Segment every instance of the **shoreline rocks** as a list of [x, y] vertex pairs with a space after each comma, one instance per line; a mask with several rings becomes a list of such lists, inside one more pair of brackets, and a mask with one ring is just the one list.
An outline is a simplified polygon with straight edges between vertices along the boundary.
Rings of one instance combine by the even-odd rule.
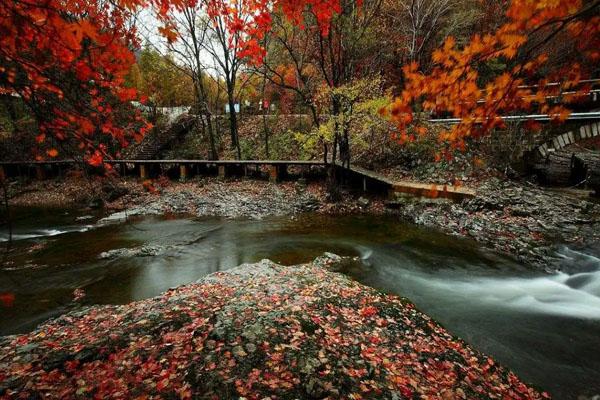
[[576, 199], [566, 194], [532, 185], [494, 179], [490, 179], [479, 187], [475, 198], [466, 200], [459, 204], [448, 201], [420, 199], [405, 200], [398, 210], [400, 217], [417, 224], [439, 229], [446, 233], [471, 238], [496, 251], [514, 256], [520, 261], [549, 272], [557, 268], [558, 257], [556, 252], [559, 247], [566, 244], [573, 247], [585, 247], [600, 243], [600, 205], [581, 199]]
[[262, 219], [271, 216], [293, 215], [308, 212], [331, 214], [344, 214], [356, 212], [382, 213], [383, 209], [383, 202], [355, 202], [351, 195], [341, 202], [331, 203], [326, 202], [327, 194], [322, 184], [301, 185], [293, 182], [287, 182], [276, 184], [264, 181], [238, 180], [225, 181], [207, 178], [185, 183], [174, 183], [163, 188], [155, 194], [133, 192], [108, 205], [108, 210], [119, 210], [100, 221], [100, 223], [121, 222], [132, 216], [141, 215], [180, 214], [234, 218]]
[[[566, 194], [530, 184], [489, 178], [478, 184], [477, 195], [458, 204], [444, 199], [404, 198], [392, 203], [396, 209], [386, 211], [410, 222], [439, 230], [452, 235], [472, 238], [491, 250], [510, 255], [534, 268], [551, 272], [558, 268], [559, 257], [556, 252], [561, 245], [577, 248], [585, 248], [600, 242], [600, 205], [583, 199], [576, 199]], [[125, 222], [129, 217], [145, 215], [182, 214], [197, 216], [260, 219], [270, 216], [292, 215], [305, 212], [332, 214], [364, 213], [384, 214], [383, 199], [352, 196], [346, 193], [342, 201], [335, 203], [327, 202], [327, 194], [323, 185], [288, 182], [274, 184], [264, 181], [242, 180], [220, 180], [213, 178], [203, 178], [184, 183], [168, 182], [149, 193], [142, 183], [130, 179], [103, 185], [120, 194], [114, 201], [106, 203], [106, 210], [114, 212], [101, 220], [100, 224]], [[79, 192], [75, 181], [69, 180], [62, 183], [44, 181], [39, 188], [24, 188], [25, 197], [16, 199], [15, 204], [43, 204], [43, 190], [49, 189], [47, 195], [51, 200], [67, 186], [66, 193]], [[90, 182], [84, 181], [81, 185], [87, 186]]]
[[154, 298], [120, 306], [95, 306], [69, 313], [42, 325], [32, 333], [0, 338], [0, 396], [7, 398], [27, 397], [78, 398], [123, 398], [127, 397], [253, 399], [276, 398], [323, 398], [406, 399], [410, 398], [473, 399], [502, 398], [541, 399], [549, 396], [525, 385], [513, 373], [454, 337], [404, 299], [383, 294], [331, 271], [343, 258], [328, 253], [311, 263], [286, 267], [267, 260], [212, 274], [193, 284], [174, 288]]
[[144, 215], [183, 214], [198, 216], [210, 216], [230, 218], [240, 218], [261, 219], [268, 216], [291, 215], [299, 212], [314, 211], [320, 207], [320, 200], [317, 195], [306, 190], [299, 193], [290, 184], [278, 185], [260, 181], [234, 181], [224, 182], [212, 179], [201, 180], [201, 181], [185, 183], [175, 183], [165, 187], [155, 193], [134, 193], [124, 196], [117, 201], [107, 204], [107, 210], [119, 210], [100, 220], [100, 223], [122, 222], [130, 217]]

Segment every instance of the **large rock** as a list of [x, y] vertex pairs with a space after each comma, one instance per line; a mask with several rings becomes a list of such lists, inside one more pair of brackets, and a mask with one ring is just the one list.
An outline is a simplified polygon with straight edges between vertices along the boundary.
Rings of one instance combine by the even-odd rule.
[[300, 399], [311, 398], [332, 398], [411, 399], [415, 398], [468, 399], [498, 398], [541, 399], [541, 394], [525, 385], [511, 372], [454, 337], [404, 299], [382, 294], [319, 265], [333, 266], [344, 259], [329, 253], [310, 264], [285, 267], [266, 260], [210, 275], [197, 283], [172, 289], [158, 297], [121, 306], [98, 306], [71, 313], [42, 325], [34, 333], [0, 338], [0, 398], [204, 398], [237, 399], [243, 397], [255, 399], [272, 398]]

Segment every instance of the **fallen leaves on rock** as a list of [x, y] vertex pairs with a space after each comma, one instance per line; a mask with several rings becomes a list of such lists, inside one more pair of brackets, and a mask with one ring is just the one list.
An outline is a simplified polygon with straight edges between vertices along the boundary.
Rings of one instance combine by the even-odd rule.
[[306, 265], [284, 267], [266, 260], [208, 276], [198, 283], [172, 289], [158, 297], [121, 306], [97, 306], [67, 314], [43, 325], [30, 334], [0, 338], [0, 398], [114, 398], [137, 398], [276, 399], [312, 398], [393, 399], [539, 399], [548, 397], [528, 387], [511, 372], [454, 337], [408, 302], [398, 297], [385, 295], [326, 269], [333, 262], [325, 257]]

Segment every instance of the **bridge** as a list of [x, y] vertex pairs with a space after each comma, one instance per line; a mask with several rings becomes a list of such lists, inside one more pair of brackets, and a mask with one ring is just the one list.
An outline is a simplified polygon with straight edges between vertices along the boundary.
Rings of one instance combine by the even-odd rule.
[[[196, 122], [196, 116], [184, 113], [176, 117], [168, 129], [146, 136], [140, 145], [133, 149], [125, 159], [105, 160], [107, 164], [112, 165], [115, 171], [122, 176], [136, 175], [143, 180], [150, 179], [161, 174], [184, 181], [194, 175], [216, 175], [221, 178], [229, 176], [261, 176], [264, 168], [268, 171], [269, 181], [276, 182], [291, 178], [289, 168], [300, 170], [298, 176], [308, 176], [314, 168], [324, 170], [333, 166], [322, 161], [308, 160], [216, 160], [194, 159], [155, 159], [162, 149], [178, 137], [190, 131]], [[344, 179], [366, 192], [388, 193], [393, 196], [402, 195], [436, 198], [446, 198], [458, 201], [475, 196], [475, 191], [471, 188], [400, 180], [393, 180], [381, 174], [356, 166], [346, 167], [336, 163], [335, 168]], [[0, 161], [0, 180], [16, 176], [26, 176], [43, 179], [51, 175], [59, 175], [68, 169], [85, 167], [93, 173], [102, 173], [100, 168], [95, 169], [80, 160], [44, 160], [42, 161]], [[596, 122], [583, 126], [577, 131], [566, 132], [537, 147], [535, 152], [544, 157], [578, 140], [600, 136], [600, 123]], [[500, 118], [509, 121], [551, 121], [551, 116], [544, 114], [504, 116]], [[571, 113], [568, 120], [575, 121], [600, 121], [600, 111]], [[590, 165], [599, 165], [595, 158], [592, 162], [588, 157], [579, 163], [578, 169], [584, 168], [589, 177]], [[457, 118], [446, 118], [442, 119], [430, 119], [431, 123], [457, 124], [461, 120]], [[594, 182], [599, 181], [598, 174], [594, 173]], [[594, 102], [597, 95], [594, 91]]]
[[[323, 176], [326, 168], [331, 168], [333, 164], [312, 160], [212, 160], [178, 159], [144, 160], [134, 159], [114, 159], [105, 161], [121, 176], [137, 176], [143, 181], [160, 175], [164, 175], [184, 182], [193, 176], [243, 177], [260, 177], [266, 168], [270, 182], [279, 182], [297, 177], [307, 177], [318, 171], [312, 171], [320, 168], [320, 175]], [[474, 190], [463, 187], [397, 180], [393, 180], [381, 174], [355, 166], [346, 167], [335, 163], [336, 175], [345, 179], [348, 183], [364, 192], [388, 194], [393, 197], [399, 194], [419, 197], [444, 198], [459, 201], [476, 195]], [[85, 167], [92, 173], [102, 173], [102, 169], [92, 167], [81, 161], [73, 160], [44, 160], [40, 161], [0, 161], [0, 180], [12, 177], [32, 177], [39, 180], [52, 176], [61, 176], [69, 169]], [[295, 176], [289, 173], [290, 168], [298, 170]]]

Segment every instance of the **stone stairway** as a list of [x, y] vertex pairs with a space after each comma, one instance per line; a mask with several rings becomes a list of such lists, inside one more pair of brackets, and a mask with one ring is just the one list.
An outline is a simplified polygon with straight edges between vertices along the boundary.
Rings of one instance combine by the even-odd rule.
[[157, 158], [160, 152], [163, 150], [175, 140], [189, 132], [195, 125], [197, 120], [195, 116], [186, 113], [181, 115], [175, 119], [175, 121], [166, 128], [162, 130], [154, 130], [147, 134], [139, 144], [132, 147], [130, 151], [126, 154], [126, 158], [137, 160], [149, 160]]
[[586, 152], [581, 152], [573, 155], [572, 165], [574, 178], [585, 183], [586, 186], [594, 190], [597, 197], [600, 197], [600, 152], [596, 151], [590, 151]]

